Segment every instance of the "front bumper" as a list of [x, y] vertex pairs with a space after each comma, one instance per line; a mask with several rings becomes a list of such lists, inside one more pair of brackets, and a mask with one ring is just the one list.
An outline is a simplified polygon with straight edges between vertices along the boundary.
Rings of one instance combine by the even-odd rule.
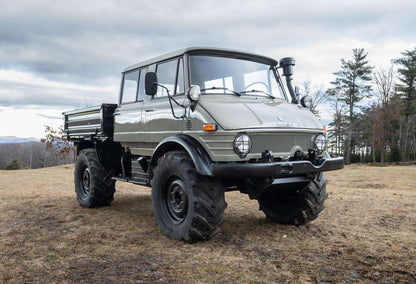
[[319, 166], [315, 166], [309, 161], [274, 162], [266, 163], [215, 163], [211, 164], [212, 176], [232, 178], [255, 177], [285, 177], [319, 172], [336, 170], [344, 168], [344, 160], [341, 156], [340, 158], [332, 158], [324, 159]]

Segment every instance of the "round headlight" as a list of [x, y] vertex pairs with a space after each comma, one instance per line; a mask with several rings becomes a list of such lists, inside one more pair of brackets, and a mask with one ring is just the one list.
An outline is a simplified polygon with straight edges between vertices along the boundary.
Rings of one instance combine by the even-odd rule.
[[302, 106], [306, 107], [307, 108], [311, 108], [312, 106], [312, 100], [311, 96], [307, 95], [301, 98], [301, 102]]
[[199, 98], [201, 94], [201, 91], [199, 86], [197, 85], [192, 85], [189, 90], [188, 94], [188, 98], [193, 101], [197, 101]]
[[245, 158], [250, 151], [252, 146], [252, 143], [250, 137], [246, 134], [239, 134], [235, 137], [234, 142], [234, 150], [237, 155], [239, 155], [240, 158]]
[[317, 152], [322, 153], [326, 148], [326, 137], [321, 133], [319, 134], [317, 134], [314, 139], [314, 147], [319, 151]]

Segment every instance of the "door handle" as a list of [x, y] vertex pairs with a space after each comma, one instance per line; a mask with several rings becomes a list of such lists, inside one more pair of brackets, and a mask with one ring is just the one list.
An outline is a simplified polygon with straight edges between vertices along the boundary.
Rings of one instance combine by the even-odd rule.
[[155, 110], [151, 109], [146, 109], [145, 112], [153, 112]]

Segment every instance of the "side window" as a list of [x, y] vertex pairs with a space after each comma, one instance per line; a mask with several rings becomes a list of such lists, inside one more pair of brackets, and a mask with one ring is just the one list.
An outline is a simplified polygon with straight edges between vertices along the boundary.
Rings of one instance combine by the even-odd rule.
[[136, 97], [138, 84], [139, 75], [139, 71], [137, 70], [138, 71], [131, 72], [124, 75], [123, 88], [121, 103], [135, 102], [136, 101]]
[[[176, 80], [177, 60], [170, 60], [172, 61], [165, 62], [157, 65], [157, 71], [156, 71], [158, 78], [158, 83], [163, 85], [167, 88], [169, 89], [169, 93], [172, 95], [174, 94], [175, 82]], [[167, 96], [167, 92], [164, 88], [158, 87], [158, 90], [156, 96], [158, 97]]]
[[183, 60], [181, 57], [179, 60], [178, 69], [178, 73], [176, 89], [176, 94], [183, 93], [184, 93], [184, 73]]
[[142, 101], [144, 99], [145, 93], [145, 75], [148, 69], [147, 67], [140, 69], [140, 77], [139, 81], [138, 94], [137, 99], [138, 101]]

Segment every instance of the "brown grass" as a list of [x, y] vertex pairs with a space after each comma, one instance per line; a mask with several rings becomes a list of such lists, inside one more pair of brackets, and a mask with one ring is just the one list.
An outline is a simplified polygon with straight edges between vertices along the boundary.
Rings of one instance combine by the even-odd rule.
[[73, 186], [73, 166], [63, 166], [36, 170], [0, 171], [0, 281], [7, 282], [175, 282], [361, 282], [416, 282], [416, 166], [402, 167], [379, 167], [351, 166], [341, 171], [327, 173], [329, 198], [320, 217], [308, 226], [300, 227], [278, 225], [265, 220], [263, 212], [258, 211], [258, 203], [237, 192], [226, 193], [228, 205], [222, 231], [213, 240], [192, 245], [170, 240], [162, 235], [152, 213], [149, 189], [124, 183], [117, 183], [117, 192], [112, 206], [98, 209], [83, 209], [77, 204]]

